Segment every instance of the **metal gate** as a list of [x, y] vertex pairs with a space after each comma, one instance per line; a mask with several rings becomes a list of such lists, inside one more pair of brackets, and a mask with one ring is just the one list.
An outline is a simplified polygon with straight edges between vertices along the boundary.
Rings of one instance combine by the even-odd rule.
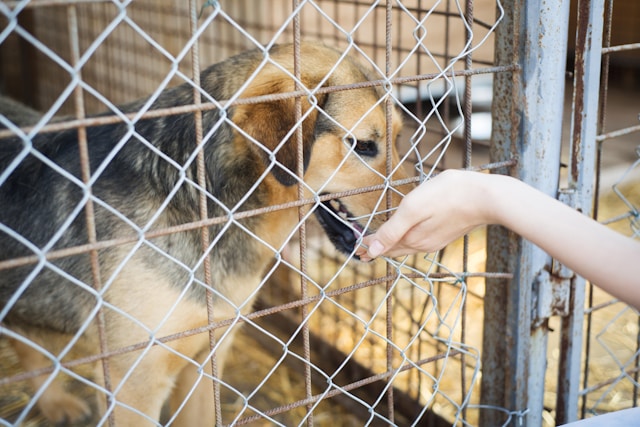
[[[512, 282], [488, 279], [485, 303], [485, 329], [483, 361], [483, 403], [499, 405], [526, 412], [526, 424], [534, 426], [569, 422], [589, 415], [616, 410], [615, 406], [602, 405], [606, 396], [625, 382], [625, 405], [619, 405], [618, 409], [637, 405], [638, 343], [634, 340], [638, 330], [631, 327], [629, 340], [631, 347], [619, 355], [602, 341], [608, 327], [623, 317], [633, 326], [637, 321], [636, 311], [614, 301], [594, 301], [592, 284], [585, 306], [585, 281], [555, 261], [549, 259], [541, 250], [501, 229], [492, 227], [489, 231], [487, 269], [514, 271], [517, 278]], [[523, 180], [587, 215], [597, 216], [602, 153], [607, 150], [605, 141], [639, 132], [640, 127], [632, 121], [624, 128], [604, 132], [604, 120], [608, 106], [606, 101], [609, 57], [615, 52], [630, 52], [640, 48], [640, 44], [634, 42], [611, 46], [614, 1], [577, 1], [572, 12], [568, 2], [533, 2], [505, 4], [506, 16], [519, 31], [498, 36], [496, 58], [499, 63], [517, 62], [521, 68], [517, 77], [499, 75], [494, 94], [493, 161], [499, 161], [516, 153], [520, 157], [515, 173]], [[628, 225], [625, 231], [637, 239], [637, 187], [628, 188], [625, 196], [615, 186], [628, 178], [637, 167], [632, 142], [626, 140], [626, 168], [614, 186], [615, 193], [623, 199], [626, 211], [607, 222], [624, 220]], [[574, 45], [573, 92], [571, 106], [569, 131], [562, 128], [565, 60], [568, 45]], [[604, 346], [614, 368], [609, 377], [594, 381], [588, 376], [596, 369], [590, 351], [596, 342]], [[602, 329], [594, 330], [592, 315], [612, 305], [617, 306], [604, 315], [609, 317]], [[557, 350], [558, 359], [551, 372], [548, 362], [549, 348]], [[571, 13], [575, 20], [575, 40], [566, 38]], [[494, 425], [498, 421], [486, 412], [483, 425]], [[565, 165], [562, 157], [563, 139], [568, 153]], [[550, 334], [554, 328], [560, 333]]]

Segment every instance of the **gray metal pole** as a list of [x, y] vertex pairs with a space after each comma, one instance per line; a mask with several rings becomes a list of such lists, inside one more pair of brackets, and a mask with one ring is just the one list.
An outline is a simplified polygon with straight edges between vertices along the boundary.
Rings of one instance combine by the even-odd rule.
[[[605, 4], [604, 0], [579, 0], [578, 4], [576, 33], [573, 102], [568, 187], [567, 192], [567, 204], [587, 215], [592, 215], [593, 205], [596, 152], [596, 143], [602, 51], [602, 42]], [[585, 293], [585, 280], [575, 275], [571, 282], [571, 296], [567, 315], [562, 319], [556, 412], [556, 423], [561, 424], [577, 420], [578, 402], [580, 385]]]
[[[520, 74], [514, 74], [510, 80], [504, 76], [498, 79], [494, 88], [494, 132], [491, 151], [492, 161], [504, 160], [514, 154], [520, 158], [513, 174], [532, 186], [553, 197], [557, 195], [561, 146], [569, 1], [518, 0], [505, 4], [506, 21], [496, 37], [496, 60], [517, 62], [521, 68]], [[546, 363], [547, 323], [539, 320], [537, 302], [539, 289], [545, 289], [551, 262], [547, 254], [529, 242], [503, 230], [492, 228], [488, 236], [488, 272], [500, 267], [513, 272], [514, 278], [504, 289], [490, 289], [498, 284], [488, 281], [485, 302], [485, 329], [483, 349], [483, 370], [482, 403], [504, 407], [510, 411], [525, 412], [524, 422], [530, 426], [542, 426], [544, 382]], [[487, 368], [504, 370], [502, 402], [489, 394], [496, 387], [487, 385], [493, 379]], [[486, 417], [482, 417], [482, 425], [497, 425]], [[511, 23], [512, 28], [504, 28], [507, 21]], [[515, 417], [511, 425], [520, 425]]]

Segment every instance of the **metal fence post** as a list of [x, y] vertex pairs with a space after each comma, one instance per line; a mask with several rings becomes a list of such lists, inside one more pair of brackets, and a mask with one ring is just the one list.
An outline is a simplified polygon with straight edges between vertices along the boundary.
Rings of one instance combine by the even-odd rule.
[[[505, 3], [505, 20], [496, 35], [496, 66], [516, 62], [520, 67], [520, 73], [498, 75], [494, 85], [493, 117], [494, 129], [491, 147], [491, 160], [496, 162], [518, 155], [518, 164], [511, 173], [530, 185], [554, 197], [557, 193], [560, 161], [569, 7], [569, 1], [519, 0]], [[535, 318], [538, 284], [550, 265], [549, 256], [534, 245], [498, 227], [491, 227], [488, 233], [487, 271], [512, 271], [515, 277], [506, 283], [487, 280], [483, 353], [482, 404], [503, 407], [520, 414], [527, 413], [522, 417], [512, 417], [512, 425], [520, 425], [520, 419], [528, 426], [541, 426], [542, 420], [544, 384], [546, 365], [547, 322]], [[498, 425], [504, 421], [496, 411], [486, 411], [481, 420], [481, 425]]]
[[[604, 0], [578, 0], [575, 55], [573, 103], [568, 185], [569, 205], [587, 215], [592, 215], [593, 207], [597, 125], [604, 17]], [[568, 315], [562, 318], [556, 411], [556, 423], [561, 424], [577, 420], [578, 401], [580, 385], [585, 293], [585, 279], [574, 275], [571, 285], [571, 295]]]

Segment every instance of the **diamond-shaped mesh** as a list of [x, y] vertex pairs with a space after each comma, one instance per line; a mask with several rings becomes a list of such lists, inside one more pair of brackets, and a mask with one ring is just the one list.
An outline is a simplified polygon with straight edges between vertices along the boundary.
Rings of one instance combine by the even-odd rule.
[[[361, 225], [350, 234], [356, 238], [391, 211], [409, 187], [443, 168], [488, 164], [487, 138], [473, 132], [465, 138], [464, 112], [489, 113], [490, 105], [480, 96], [463, 101], [466, 83], [477, 93], [491, 89], [493, 34], [502, 17], [498, 0], [478, 0], [465, 7], [454, 1], [284, 1], [234, 0], [178, 2], [162, 0], [64, 2], [31, 0], [0, 3], [0, 74], [3, 92], [34, 108], [17, 117], [0, 113], [0, 136], [8, 149], [0, 154], [0, 200], [25, 204], [23, 213], [0, 216], [0, 243], [8, 248], [0, 258], [1, 293], [0, 322], [0, 424], [40, 424], [74, 418], [80, 424], [101, 425], [125, 422], [183, 425], [190, 415], [203, 424], [211, 413], [220, 425], [410, 425], [428, 422], [461, 425], [478, 424], [479, 390], [484, 280], [484, 238], [482, 229], [436, 254], [358, 263], [348, 245], [329, 240], [320, 222]], [[398, 159], [377, 164], [357, 144], [373, 139], [381, 156], [393, 142], [393, 104], [404, 122], [397, 144]], [[242, 59], [227, 64], [224, 73], [197, 76], [192, 72], [253, 48], [250, 68]], [[295, 50], [300, 39], [336, 47], [322, 62]], [[292, 55], [280, 55], [274, 46], [293, 42]], [[355, 213], [346, 208], [368, 197], [368, 207]], [[314, 149], [291, 151], [291, 146], [314, 140]], [[322, 77], [308, 78], [310, 64], [323, 69]], [[344, 79], [345, 70], [362, 74], [355, 80]], [[334, 138], [334, 146], [320, 145], [323, 139]], [[225, 180], [229, 168], [237, 179]], [[265, 76], [278, 76], [278, 86]], [[263, 266], [253, 258], [270, 259]]]

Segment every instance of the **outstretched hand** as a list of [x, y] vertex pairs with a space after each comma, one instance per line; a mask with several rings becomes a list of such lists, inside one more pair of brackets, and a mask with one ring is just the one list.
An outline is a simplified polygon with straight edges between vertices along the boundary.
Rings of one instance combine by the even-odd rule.
[[382, 255], [397, 256], [419, 252], [433, 252], [438, 250], [482, 224], [491, 223], [494, 219], [485, 193], [488, 186], [481, 185], [488, 175], [480, 173], [455, 170], [447, 170], [422, 184], [405, 196], [394, 215], [374, 233], [363, 238], [363, 244], [356, 252], [364, 262]]
[[640, 309], [640, 242], [618, 233], [597, 222], [553, 198], [516, 179], [508, 176], [456, 170], [448, 170], [425, 182], [405, 196], [394, 215], [374, 233], [363, 238], [362, 244], [355, 253], [365, 262], [382, 255], [397, 256], [419, 252], [433, 252], [442, 248], [451, 242], [483, 224], [501, 224], [542, 248], [552, 257], [616, 297]]

